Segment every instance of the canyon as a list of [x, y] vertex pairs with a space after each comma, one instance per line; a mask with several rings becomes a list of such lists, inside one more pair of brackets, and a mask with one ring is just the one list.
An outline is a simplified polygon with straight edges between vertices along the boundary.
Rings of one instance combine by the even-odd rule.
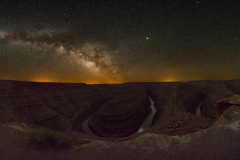
[[[223, 143], [220, 146], [229, 151], [226, 156], [240, 156], [235, 150], [229, 150], [226, 146], [240, 142], [239, 126], [238, 122], [240, 118], [239, 108], [240, 102], [240, 81], [236, 80], [222, 81], [203, 81], [175, 82], [167, 83], [162, 82], [111, 84], [94, 84], [90, 85], [82, 83], [43, 83], [1, 80], [0, 85], [0, 131], [3, 143], [10, 135], [4, 134], [6, 130], [15, 130], [10, 126], [16, 126], [23, 129], [23, 124], [29, 129], [42, 127], [63, 132], [74, 138], [74, 147], [69, 151], [59, 151], [58, 153], [70, 153], [77, 157], [76, 151], [80, 151], [85, 154], [86, 159], [94, 159], [93, 152], [100, 157], [111, 152], [116, 154], [121, 151], [129, 155], [130, 152], [135, 154], [128, 157], [130, 159], [136, 156], [139, 159], [144, 159], [145, 155], [151, 155], [149, 159], [157, 155], [164, 157], [175, 157], [189, 151], [181, 148], [192, 148], [200, 149], [195, 144], [203, 145], [209, 141], [209, 137]], [[10, 144], [5, 143], [0, 151], [2, 156], [11, 155], [7, 148]], [[225, 135], [230, 142], [225, 142], [217, 139]], [[200, 152], [203, 154], [199, 159], [213, 155]], [[112, 153], [110, 157], [105, 155], [105, 159], [111, 159]], [[208, 146], [216, 147], [212, 143]], [[36, 155], [39, 151], [33, 150]], [[169, 153], [174, 151], [173, 156]], [[236, 145], [234, 149], [240, 148]], [[176, 146], [171, 146], [176, 142]], [[213, 132], [216, 136], [212, 137]], [[231, 133], [226, 136], [227, 132]], [[49, 152], [47, 155], [52, 156]], [[150, 106], [154, 105], [154, 109]], [[139, 147], [137, 143], [141, 144]], [[165, 152], [166, 147], [168, 151]]]

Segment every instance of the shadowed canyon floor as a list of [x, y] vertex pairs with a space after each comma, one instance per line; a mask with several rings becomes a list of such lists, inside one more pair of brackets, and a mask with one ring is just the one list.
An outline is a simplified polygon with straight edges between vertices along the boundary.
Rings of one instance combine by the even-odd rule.
[[[211, 159], [239, 159], [240, 125], [240, 81], [203, 81], [164, 83], [129, 83], [118, 85], [94, 85], [59, 83], [41, 83], [10, 81], [0, 81], [0, 159], [95, 159]], [[28, 143], [28, 132], [37, 127], [44, 127], [60, 131], [73, 138], [73, 148], [62, 150], [46, 149], [48, 150], [40, 150], [32, 148]], [[153, 119], [152, 126], [141, 133], [137, 132], [151, 112], [149, 97], [153, 100], [157, 112]], [[82, 127], [87, 126], [94, 134], [85, 134]]]

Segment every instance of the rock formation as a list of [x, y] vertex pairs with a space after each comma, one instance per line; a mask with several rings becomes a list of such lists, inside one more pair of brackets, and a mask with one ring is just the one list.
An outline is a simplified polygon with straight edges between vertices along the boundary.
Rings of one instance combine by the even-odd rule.
[[240, 95], [238, 94], [239, 95], [234, 95], [220, 100], [218, 101], [217, 108], [218, 113], [221, 114], [231, 106], [240, 106]]
[[18, 81], [0, 81], [0, 123], [11, 122], [23, 122], [28, 124], [37, 125], [54, 129], [61, 130], [68, 130], [77, 129], [81, 128], [82, 121], [95, 111], [102, 103], [114, 97], [121, 89], [114, 85], [110, 86], [105, 86], [101, 85], [95, 86], [88, 86], [85, 84], [49, 83], [20, 82]]
[[147, 116], [150, 112], [151, 111], [150, 106], [149, 108], [150, 104], [148, 97], [144, 91], [134, 90], [128, 90], [123, 92], [110, 101], [105, 103], [104, 105], [100, 107], [98, 111], [90, 118], [90, 122], [89, 123], [92, 130], [97, 134], [101, 136], [114, 136], [112, 137], [124, 136], [128, 135], [138, 129], [144, 121]]
[[[232, 100], [217, 102], [220, 100], [240, 93], [240, 81], [202, 81], [167, 83], [129, 83], [118, 85], [87, 85], [82, 83], [78, 84], [56, 83], [40, 83], [12, 81], [0, 81], [0, 123], [13, 122], [22, 122], [30, 125], [46, 127], [59, 130], [73, 130], [81, 132], [82, 123], [89, 119], [91, 128], [100, 136], [124, 136], [134, 132], [144, 119], [150, 113], [148, 95], [152, 98], [155, 103], [157, 113], [153, 121], [152, 127], [147, 132], [169, 133], [162, 130], [162, 128], [168, 128], [170, 122], [184, 119], [184, 127], [187, 131], [181, 133], [188, 133], [187, 128], [193, 122], [191, 131], [196, 131], [207, 127], [212, 124], [208, 119], [215, 121], [223, 111], [233, 104]], [[196, 124], [205, 124], [199, 126]]]
[[[54, 83], [42, 83], [7, 81], [0, 81], [0, 159], [55, 159], [59, 160], [64, 159], [163, 159], [194, 159], [198, 160], [207, 159], [216, 159], [220, 160], [231, 159], [239, 159], [240, 127], [240, 81], [200, 81], [176, 83], [130, 83], [119, 85], [97, 85]], [[74, 139], [73, 149], [63, 151], [55, 150], [40, 151], [32, 149], [28, 142], [28, 134], [34, 127], [45, 127], [63, 131], [68, 136]], [[150, 112], [148, 95], [154, 101], [157, 112], [151, 127], [140, 133], [135, 132]], [[83, 124], [90, 127], [98, 136], [85, 134], [81, 131]]]

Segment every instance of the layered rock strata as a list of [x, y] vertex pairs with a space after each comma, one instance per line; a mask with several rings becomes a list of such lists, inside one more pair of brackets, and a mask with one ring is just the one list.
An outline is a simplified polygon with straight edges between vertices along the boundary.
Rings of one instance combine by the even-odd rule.
[[[232, 81], [199, 81], [187, 82], [165, 83], [129, 83], [118, 85], [88, 85], [81, 83], [77, 84], [61, 83], [40, 83], [12, 81], [0, 81], [0, 124], [11, 122], [22, 122], [31, 125], [46, 127], [59, 130], [74, 130], [81, 131], [82, 124], [86, 119], [90, 119], [90, 125], [96, 133], [102, 136], [118, 136], [127, 135], [134, 132], [143, 120], [149, 113], [149, 104], [142, 108], [140, 106], [145, 103], [149, 103], [146, 93], [153, 99], [157, 112], [152, 127], [145, 132], [150, 132], [168, 134], [184, 134], [206, 128], [213, 123], [207, 123], [214, 121], [230, 106], [238, 106], [237, 96], [225, 99], [224, 98], [240, 94], [240, 81], [236, 80]], [[133, 89], [134, 91], [127, 93], [121, 93], [123, 90]], [[167, 128], [166, 132], [163, 128]], [[132, 105], [130, 108], [128, 104]]]
[[32, 82], [10, 81], [0, 81], [0, 123], [13, 122], [23, 122], [28, 124], [41, 126], [58, 130], [73, 130], [80, 128], [82, 121], [87, 117], [97, 110], [104, 102], [109, 100], [116, 96], [121, 90], [118, 86], [112, 85], [97, 85], [99, 86], [88, 85], [81, 83], [77, 84], [61, 83], [36, 83]]
[[101, 136], [109, 136], [114, 137], [125, 136], [130, 134], [138, 129], [149, 114], [151, 110], [149, 106], [150, 106], [150, 103], [147, 95], [144, 91], [134, 90], [129, 90], [131, 91], [127, 91], [123, 92], [110, 101], [104, 104], [90, 119], [89, 124], [91, 129], [97, 134]]

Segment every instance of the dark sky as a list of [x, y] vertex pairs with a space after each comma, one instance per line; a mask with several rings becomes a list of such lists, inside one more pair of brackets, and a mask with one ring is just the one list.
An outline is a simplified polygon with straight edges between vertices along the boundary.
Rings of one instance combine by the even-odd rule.
[[9, 0], [0, 2], [0, 79], [28, 80], [33, 81], [76, 82], [99, 83], [112, 83], [134, 81], [181, 81], [215, 79], [240, 79], [240, 1], [222, 0], [158, 0], [154, 1], [120, 0], [100, 0], [96, 1], [86, 0], [77, 1], [71, 0], [41, 0], [37, 1], [29, 0]]

